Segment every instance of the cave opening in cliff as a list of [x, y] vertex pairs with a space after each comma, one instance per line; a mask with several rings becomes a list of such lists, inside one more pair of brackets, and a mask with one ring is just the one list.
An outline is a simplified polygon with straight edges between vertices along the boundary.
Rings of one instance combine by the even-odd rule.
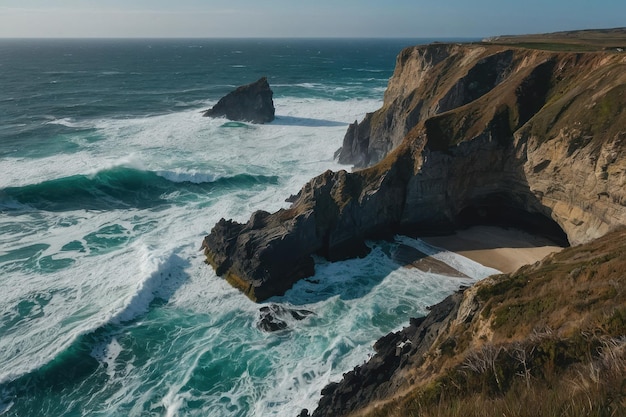
[[565, 247], [569, 246], [569, 242], [566, 234], [557, 222], [542, 213], [527, 211], [514, 204], [515, 199], [506, 194], [493, 194], [473, 201], [460, 211], [455, 220], [456, 226], [462, 228], [481, 225], [516, 228], [527, 232], [531, 234], [542, 236], [551, 240], [556, 244]]

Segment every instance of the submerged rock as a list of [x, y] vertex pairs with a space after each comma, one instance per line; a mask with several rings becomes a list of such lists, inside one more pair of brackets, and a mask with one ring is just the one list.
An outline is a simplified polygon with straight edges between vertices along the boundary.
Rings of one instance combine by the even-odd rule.
[[275, 110], [272, 99], [273, 93], [265, 76], [253, 83], [239, 87], [219, 100], [217, 104], [211, 109], [204, 112], [203, 116], [208, 117], [225, 117], [234, 121], [244, 121], [263, 124], [273, 121], [275, 117]]
[[277, 304], [269, 304], [271, 305], [260, 307], [260, 319], [257, 326], [262, 330], [269, 332], [273, 332], [288, 329], [288, 320], [292, 319], [295, 320], [302, 320], [315, 313], [311, 311], [303, 309], [295, 309], [287, 308]]

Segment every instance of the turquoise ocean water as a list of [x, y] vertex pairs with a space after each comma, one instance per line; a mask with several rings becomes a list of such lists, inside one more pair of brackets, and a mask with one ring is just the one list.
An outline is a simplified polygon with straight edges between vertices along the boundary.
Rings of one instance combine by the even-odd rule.
[[[344, 169], [332, 159], [349, 124], [379, 107], [400, 48], [420, 42], [413, 40], [0, 40], [0, 416], [295, 416], [303, 408], [314, 409], [322, 387], [370, 356], [375, 339], [397, 329], [457, 288], [494, 272], [457, 255], [434, 250], [420, 241], [399, 237], [396, 242], [371, 242], [372, 252], [366, 258], [333, 263], [318, 259], [317, 274], [271, 302], [313, 311], [305, 320], [290, 322], [287, 330], [268, 334], [257, 327], [260, 309], [207, 268], [199, 249], [202, 239], [221, 216], [245, 222], [256, 208], [272, 211], [289, 206], [283, 199], [297, 192], [306, 181], [327, 169]], [[238, 85], [254, 81], [266, 75], [274, 92], [277, 120], [265, 126], [202, 118], [200, 112]], [[461, 280], [400, 267], [391, 258], [399, 242], [421, 248], [473, 277]]]

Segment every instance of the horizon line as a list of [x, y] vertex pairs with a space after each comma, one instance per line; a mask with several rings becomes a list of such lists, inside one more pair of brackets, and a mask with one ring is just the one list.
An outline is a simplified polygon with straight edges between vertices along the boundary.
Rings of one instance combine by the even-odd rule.
[[[326, 39], [330, 40], [335, 39], [360, 40], [388, 40], [427, 39], [440, 39], [444, 40], [465, 39], [483, 39], [490, 36], [487, 35], [483, 36], [81, 36], [65, 36], [51, 37], [33, 36], [24, 37], [0, 36], [0, 40], [156, 40], [174, 40], [178, 39], [183, 40], [187, 39], [192, 40], [256, 40], [263, 39], [272, 40], [299, 39], [322, 40]], [[509, 36], [507, 35], [494, 35], [497, 36]]]
[[500, 36], [504, 37], [517, 36], [527, 36], [556, 34], [572, 32], [606, 31], [621, 30], [626, 30], [626, 26], [619, 26], [615, 27], [589, 27], [565, 29], [545, 32], [507, 33], [472, 35], [450, 35], [440, 36], [434, 35], [426, 36], [408, 35], [376, 36], [346, 35], [346, 36], [325, 35], [309, 36], [286, 36], [282, 35], [272, 36], [190, 36], [153, 36], [149, 35], [145, 36], [85, 36], [0, 36], [0, 40], [171, 40], [176, 39], [203, 40], [254, 40], [265, 39], [269, 40], [274, 39], [280, 40], [291, 39], [295, 40], [302, 39], [320, 40], [329, 39], [352, 39], [357, 40], [361, 39], [382, 40], [434, 39], [449, 40], [480, 40]]

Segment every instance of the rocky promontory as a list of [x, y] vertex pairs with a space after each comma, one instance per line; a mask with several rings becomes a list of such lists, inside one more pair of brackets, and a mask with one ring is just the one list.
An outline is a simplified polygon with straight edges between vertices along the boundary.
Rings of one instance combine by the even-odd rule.
[[253, 83], [241, 86], [220, 99], [216, 105], [202, 114], [206, 117], [225, 117], [231, 120], [249, 122], [262, 124], [272, 122], [275, 117], [275, 109], [273, 103], [273, 93], [266, 77], [265, 76]]
[[306, 183], [290, 207], [274, 213], [256, 212], [246, 224], [222, 219], [202, 242], [208, 262], [223, 276], [257, 302], [285, 292], [299, 279], [314, 274], [313, 253], [335, 260], [366, 254], [364, 240], [396, 233], [407, 234], [446, 230], [473, 223], [512, 224], [567, 240], [572, 245], [591, 241], [626, 223], [626, 54], [608, 51], [582, 52], [550, 51], [495, 44], [435, 44], [408, 48], [400, 53], [381, 109], [349, 129], [339, 159], [344, 162], [365, 166], [375, 164], [359, 171], [326, 172]]

